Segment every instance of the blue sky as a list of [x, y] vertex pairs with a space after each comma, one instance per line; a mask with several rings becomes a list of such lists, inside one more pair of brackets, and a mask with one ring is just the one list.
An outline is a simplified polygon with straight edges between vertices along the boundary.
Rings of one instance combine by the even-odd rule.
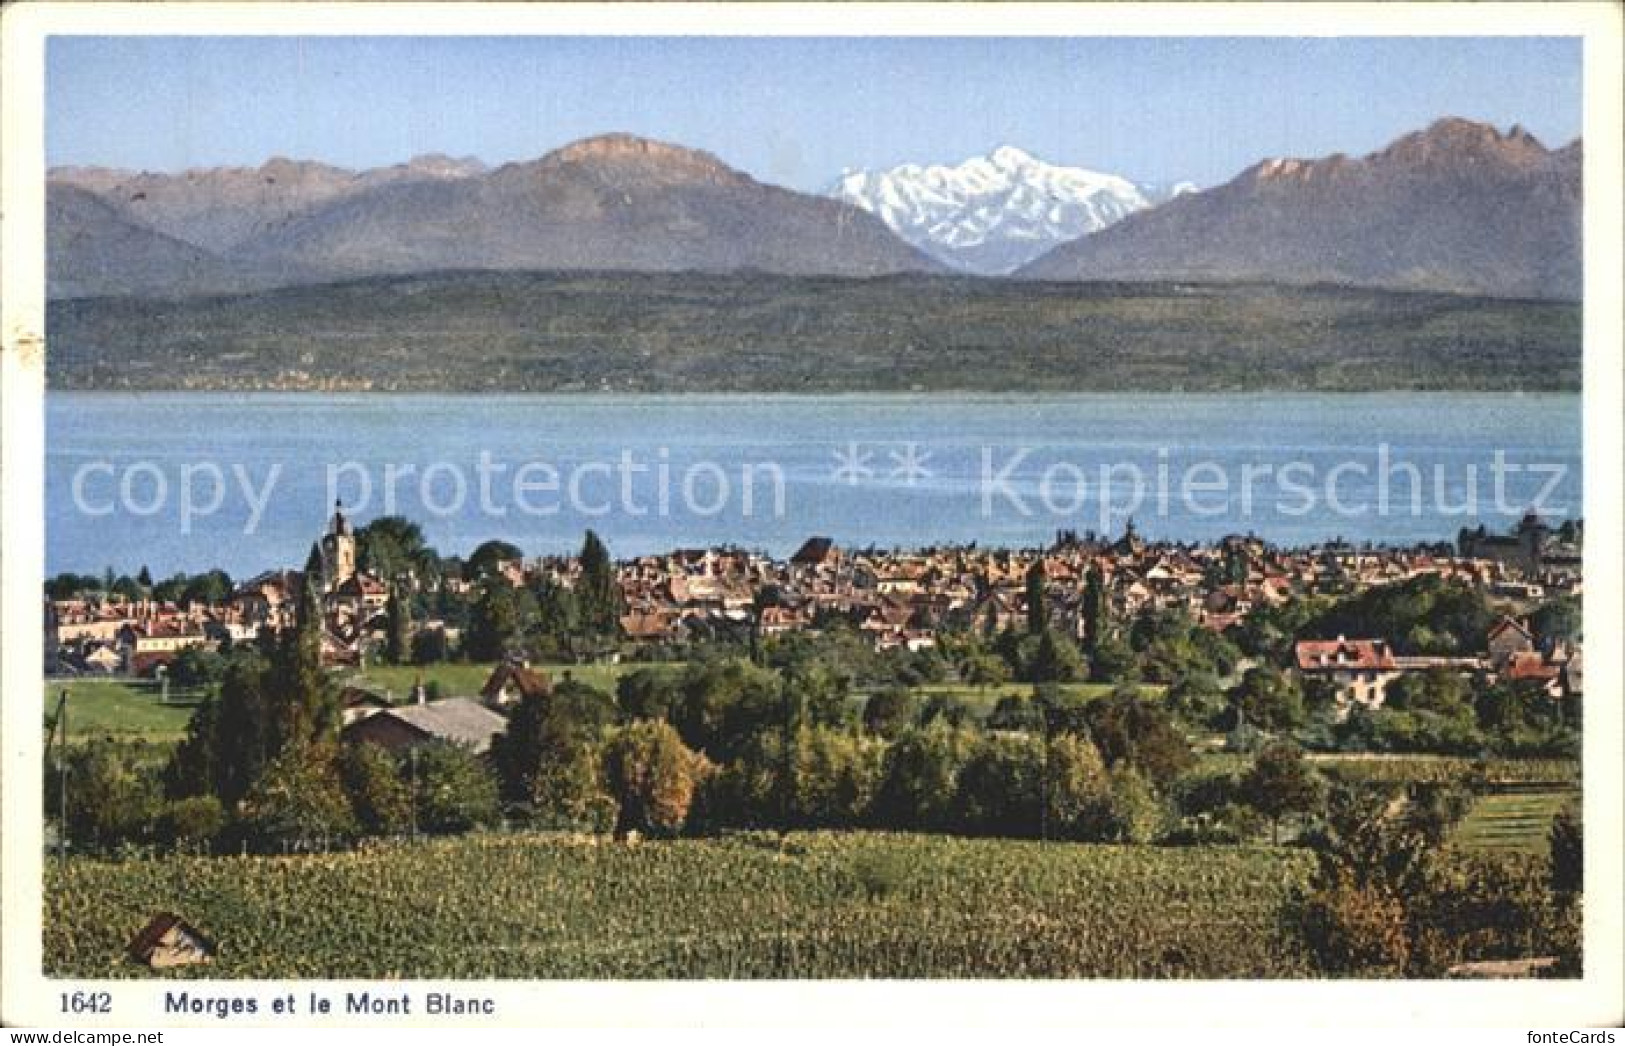
[[54, 37], [48, 42], [47, 163], [96, 164], [154, 170], [259, 162], [276, 155], [361, 167], [396, 163], [425, 151], [477, 156], [490, 163], [530, 159], [578, 138], [609, 131], [626, 131], [706, 149], [763, 180], [809, 191], [826, 187], [844, 168], [955, 161], [1009, 142], [1047, 159], [1154, 181], [1190, 180], [1212, 186], [1265, 156], [1364, 153], [1446, 114], [1527, 128], [1549, 145], [1566, 144], [1582, 129], [1580, 43], [1560, 38], [1184, 38], [1000, 39], [868, 38], [411, 38]]

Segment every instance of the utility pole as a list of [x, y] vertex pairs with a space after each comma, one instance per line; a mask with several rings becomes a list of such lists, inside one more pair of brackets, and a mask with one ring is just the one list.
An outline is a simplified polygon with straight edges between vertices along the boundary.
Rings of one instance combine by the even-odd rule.
[[408, 748], [409, 756], [409, 773], [410, 783], [409, 787], [410, 831], [410, 838], [414, 844], [417, 840], [418, 833], [417, 822], [417, 759], [416, 752], [418, 748], [414, 745]]
[[1051, 712], [1047, 704], [1040, 703], [1035, 693], [1034, 701], [1041, 704], [1043, 749], [1041, 802], [1040, 817], [1040, 826], [1041, 842], [1047, 843], [1049, 836], [1049, 820], [1051, 800]]
[[56, 717], [59, 790], [58, 856], [59, 860], [65, 860], [68, 819], [67, 800], [67, 763], [66, 756], [68, 703], [69, 691], [64, 687], [60, 693]]
[[794, 763], [792, 747], [797, 715], [794, 706], [796, 699], [794, 692], [794, 669], [787, 665], [781, 686], [782, 709], [780, 797], [781, 817], [780, 832], [782, 837], [789, 829], [793, 789]]

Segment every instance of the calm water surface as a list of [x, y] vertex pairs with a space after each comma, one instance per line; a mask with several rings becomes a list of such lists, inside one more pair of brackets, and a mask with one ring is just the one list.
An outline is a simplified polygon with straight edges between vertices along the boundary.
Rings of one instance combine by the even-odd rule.
[[301, 566], [338, 493], [360, 522], [389, 510], [413, 517], [443, 554], [466, 553], [486, 538], [504, 538], [533, 554], [573, 550], [590, 526], [621, 556], [687, 546], [734, 543], [786, 556], [808, 535], [825, 533], [844, 545], [913, 546], [953, 540], [1015, 546], [1047, 543], [1058, 529], [1118, 531], [1130, 514], [1145, 536], [1198, 541], [1249, 530], [1286, 545], [1336, 538], [1391, 543], [1452, 539], [1463, 524], [1504, 529], [1536, 498], [1551, 517], [1581, 515], [1581, 410], [1577, 395], [1090, 395], [1036, 400], [982, 396], [720, 397], [510, 397], [63, 393], [47, 397], [47, 570], [149, 569], [157, 575], [221, 566], [238, 577], [277, 565]]

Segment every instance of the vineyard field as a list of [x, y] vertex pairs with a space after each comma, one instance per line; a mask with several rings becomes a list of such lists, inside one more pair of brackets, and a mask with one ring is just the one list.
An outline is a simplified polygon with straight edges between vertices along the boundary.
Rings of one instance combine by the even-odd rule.
[[156, 976], [121, 954], [129, 937], [157, 911], [176, 911], [220, 943], [216, 960], [183, 975], [228, 978], [1098, 978], [1281, 978], [1313, 975], [1307, 959], [1282, 926], [1283, 911], [1311, 874], [1312, 858], [1305, 852], [1248, 848], [1169, 849], [857, 833], [810, 833], [625, 844], [587, 837], [479, 835], [321, 856], [47, 861], [44, 950], [47, 975], [84, 978]]

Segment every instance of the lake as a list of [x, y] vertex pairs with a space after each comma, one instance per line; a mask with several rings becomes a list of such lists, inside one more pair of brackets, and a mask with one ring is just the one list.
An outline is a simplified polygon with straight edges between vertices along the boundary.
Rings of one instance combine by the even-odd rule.
[[1119, 533], [1130, 517], [1145, 537], [1195, 541], [1250, 531], [1285, 546], [1342, 538], [1393, 545], [1453, 539], [1462, 526], [1509, 527], [1531, 505], [1555, 520], [1582, 515], [1581, 412], [1579, 395], [1438, 394], [1084, 395], [1030, 399], [968, 395], [800, 397], [506, 397], [181, 393], [55, 393], [47, 397], [47, 571], [194, 572], [218, 565], [239, 577], [277, 566], [301, 566], [338, 496], [358, 523], [388, 512], [415, 518], [442, 554], [465, 554], [484, 539], [503, 538], [534, 554], [574, 551], [589, 526], [603, 536], [617, 557], [726, 542], [788, 556], [809, 535], [828, 535], [844, 546], [918, 546], [948, 541], [1013, 546], [1045, 545], [1060, 531]]

